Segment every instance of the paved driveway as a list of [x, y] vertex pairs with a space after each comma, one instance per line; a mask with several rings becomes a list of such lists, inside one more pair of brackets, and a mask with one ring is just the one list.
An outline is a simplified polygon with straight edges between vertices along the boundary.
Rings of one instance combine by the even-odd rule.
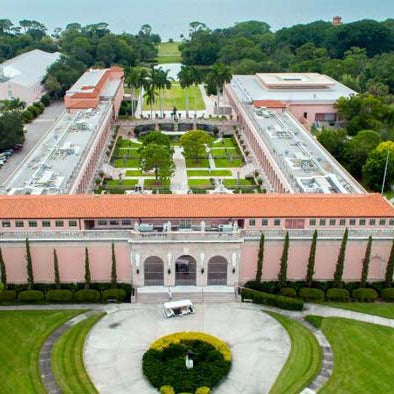
[[214, 392], [220, 394], [263, 394], [269, 391], [286, 360], [290, 349], [290, 342], [286, 332], [278, 322], [269, 316], [258, 311], [262, 308], [253, 305], [235, 304], [198, 304], [196, 314], [181, 318], [165, 319], [162, 315], [160, 305], [131, 305], [124, 309], [115, 309], [95, 326], [87, 338], [84, 354], [84, 359], [87, 370], [99, 392], [103, 394], [137, 393], [142, 394], [157, 393], [143, 377], [141, 365], [142, 356], [151, 342], [160, 337], [177, 331], [200, 331], [217, 336], [229, 344], [233, 355], [233, 365], [228, 377]]

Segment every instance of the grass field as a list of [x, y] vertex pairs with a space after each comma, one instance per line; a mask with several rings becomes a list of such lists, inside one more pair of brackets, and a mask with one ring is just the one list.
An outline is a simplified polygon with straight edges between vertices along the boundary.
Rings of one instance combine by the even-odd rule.
[[[163, 94], [164, 100], [164, 110], [168, 111], [173, 110], [174, 106], [179, 110], [186, 110], [186, 105], [185, 101], [186, 93], [184, 89], [177, 83], [173, 82], [171, 89], [165, 90]], [[204, 110], [205, 106], [199, 87], [193, 86], [189, 88], [189, 110], [192, 114], [195, 108], [195, 92], [196, 94], [196, 98], [197, 110]], [[159, 96], [156, 97], [156, 102], [153, 106], [153, 110], [156, 111], [160, 110], [160, 103]], [[151, 110], [150, 106], [146, 102], [146, 96], [144, 99], [144, 106], [143, 108], [146, 112]]]
[[188, 185], [191, 187], [211, 187], [212, 185], [210, 181], [210, 179], [189, 179], [188, 181]]
[[41, 380], [39, 372], [38, 361], [40, 349], [48, 336], [58, 327], [68, 320], [82, 312], [81, 310], [65, 310], [61, 311], [1, 311], [0, 316], [0, 392], [4, 393], [23, 394], [45, 393]]
[[144, 182], [144, 188], [149, 189], [147, 188], [153, 187], [157, 187], [155, 186], [162, 187], [166, 187], [170, 186], [170, 181], [169, 179], [165, 180], [158, 180], [159, 183], [157, 184], [155, 179], [145, 179]]
[[279, 314], [271, 312], [266, 312], [280, 322], [289, 334], [291, 342], [291, 350], [287, 360], [269, 394], [297, 394], [311, 382], [320, 370], [322, 359], [321, 349], [312, 332], [301, 324], [289, 318]]
[[225, 179], [224, 181], [223, 179], [223, 184], [228, 187], [235, 187], [239, 185], [242, 186], [256, 186], [256, 184], [252, 181], [248, 179], [238, 179], [240, 180], [234, 179]]
[[142, 143], [138, 143], [134, 141], [132, 141], [128, 139], [123, 138], [119, 138], [117, 141], [117, 147], [122, 148], [133, 148], [138, 149], [142, 147]]
[[139, 159], [115, 159], [112, 164], [115, 166], [113, 167], [122, 168], [139, 168]]
[[198, 176], [232, 176], [232, 174], [230, 170], [188, 170], [187, 172], [187, 176], [189, 177]]
[[344, 303], [338, 303], [328, 302], [323, 304], [324, 305], [349, 310], [379, 316], [387, 318], [394, 318], [394, 303]]
[[394, 344], [394, 330], [386, 327], [340, 318], [324, 318], [322, 325], [322, 329], [332, 347], [334, 356], [334, 366], [333, 375], [319, 393], [326, 394], [334, 393], [362, 394], [392, 393], [394, 385], [393, 367], [394, 363], [394, 353], [390, 344]]
[[230, 161], [227, 157], [227, 159], [220, 159], [216, 158], [214, 159], [216, 167], [221, 168], [235, 168], [240, 167], [243, 165], [243, 161], [240, 159], [234, 159]]
[[137, 185], [138, 181], [137, 179], [125, 179], [121, 180], [113, 179], [107, 181], [107, 187], [116, 187], [114, 188], [120, 187], [133, 186]]
[[89, 332], [95, 323], [103, 317], [106, 313], [102, 313], [90, 317], [71, 328], [62, 335], [55, 344], [51, 356], [51, 367], [55, 377], [56, 381], [64, 394], [85, 393], [98, 393], [91, 381], [85, 369], [83, 361], [83, 349], [86, 337]]
[[189, 168], [210, 168], [209, 160], [207, 159], [201, 159], [198, 161], [196, 161], [192, 159], [186, 159], [186, 166]]
[[230, 148], [236, 148], [236, 146], [233, 142], [231, 138], [223, 138], [222, 140], [218, 142], [214, 142], [212, 145], [212, 147], [217, 148], [225, 147]]
[[127, 170], [125, 174], [126, 174], [127, 177], [154, 177], [154, 174], [152, 173], [144, 173], [140, 170]]
[[157, 62], [161, 64], [170, 63], [180, 63], [181, 61], [181, 55], [179, 51], [179, 43], [175, 42], [168, 42], [166, 43], [161, 43], [158, 47], [158, 53]]

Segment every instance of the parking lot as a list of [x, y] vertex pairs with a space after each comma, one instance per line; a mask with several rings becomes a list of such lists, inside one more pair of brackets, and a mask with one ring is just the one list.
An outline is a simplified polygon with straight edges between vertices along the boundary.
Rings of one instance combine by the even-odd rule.
[[35, 120], [32, 123], [25, 125], [25, 141], [21, 150], [21, 151], [14, 153], [7, 161], [0, 170], [0, 189], [12, 175], [19, 166], [36, 145], [38, 141], [42, 138], [60, 115], [65, 111], [64, 102], [56, 102], [47, 107], [43, 113]]

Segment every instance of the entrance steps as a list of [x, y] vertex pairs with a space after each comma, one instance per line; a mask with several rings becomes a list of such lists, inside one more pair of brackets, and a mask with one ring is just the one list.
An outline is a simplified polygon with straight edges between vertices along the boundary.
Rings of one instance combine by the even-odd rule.
[[[176, 288], [171, 288], [172, 296], [172, 301], [188, 299], [195, 303], [222, 303], [239, 302], [240, 298], [236, 296], [233, 288], [222, 287], [224, 288], [214, 290], [208, 289], [197, 291], [192, 291], [195, 289], [188, 289], [186, 292]], [[156, 291], [148, 291], [151, 289], [143, 288], [137, 290], [136, 303], [164, 303], [169, 301], [169, 295], [167, 288], [165, 292], [158, 288]]]

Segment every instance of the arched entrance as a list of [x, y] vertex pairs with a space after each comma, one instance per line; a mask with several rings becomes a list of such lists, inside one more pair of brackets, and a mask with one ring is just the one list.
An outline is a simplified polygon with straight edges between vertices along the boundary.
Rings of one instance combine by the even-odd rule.
[[227, 259], [221, 256], [214, 256], [209, 260], [208, 265], [208, 277], [207, 282], [208, 286], [223, 285], [227, 285], [227, 273], [228, 263]]
[[175, 265], [175, 285], [182, 286], [196, 286], [196, 269], [197, 264], [195, 259], [191, 256], [187, 255], [183, 255], [176, 260]]
[[144, 286], [164, 286], [164, 263], [162, 259], [156, 256], [151, 256], [146, 259], [144, 263]]

